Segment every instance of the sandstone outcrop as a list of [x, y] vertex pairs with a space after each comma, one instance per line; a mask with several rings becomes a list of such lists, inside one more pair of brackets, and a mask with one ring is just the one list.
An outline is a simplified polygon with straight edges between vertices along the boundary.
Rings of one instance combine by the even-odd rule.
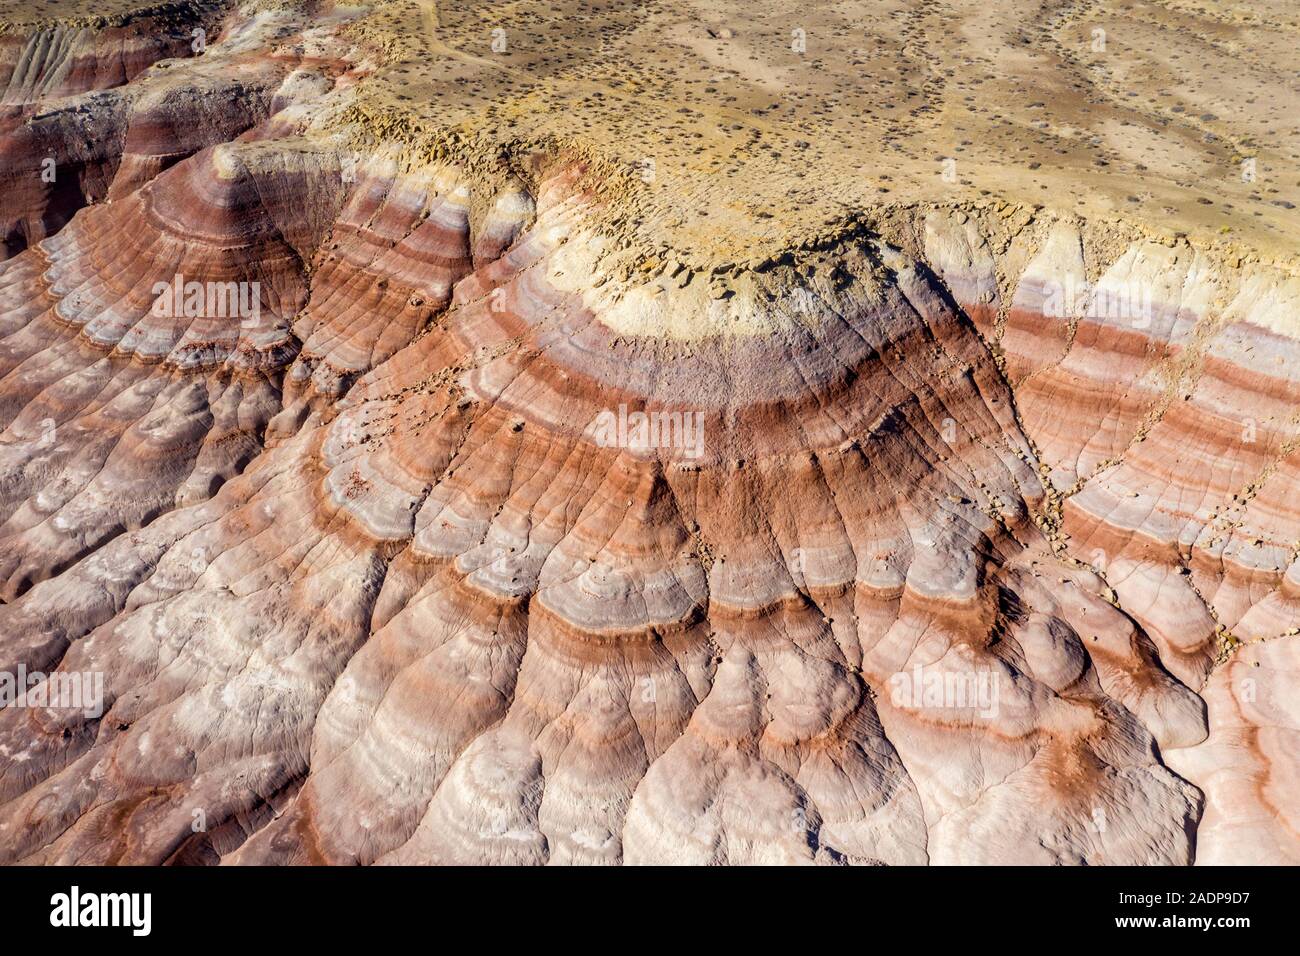
[[[1300, 277], [1292, 263], [1138, 225], [989, 196], [872, 206], [781, 252], [732, 263], [653, 245], [636, 228], [637, 178], [580, 142], [488, 139], [375, 116], [363, 92], [403, 61], [355, 8], [192, 9], [167, 32], [107, 24], [35, 60], [36, 33], [0, 45], [12, 110], [0, 133], [1, 214], [8, 241], [0, 287], [0, 671], [103, 676], [102, 707], [0, 707], [0, 861], [35, 863], [675, 863], [1097, 864], [1296, 863], [1297, 635], [1300, 630], [1300, 519], [1291, 493], [1300, 465]], [[180, 59], [175, 39], [204, 22], [214, 38], [202, 55]], [[41, 155], [54, 156], [59, 187], [40, 183]]]

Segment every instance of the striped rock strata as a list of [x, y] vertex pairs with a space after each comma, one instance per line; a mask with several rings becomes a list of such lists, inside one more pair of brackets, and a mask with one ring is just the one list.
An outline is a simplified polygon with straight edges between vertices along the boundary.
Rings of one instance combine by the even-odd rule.
[[[1155, 863], [1296, 861], [1296, 514], [1285, 492], [1295, 461], [1296, 278], [1279, 265], [1231, 261], [1124, 227], [1001, 204], [881, 209], [835, 237], [750, 266], [698, 271], [668, 252], [625, 269], [625, 241], [609, 223], [602, 167], [578, 152], [532, 146], [482, 161], [406, 156], [397, 142], [357, 155], [313, 118], [346, 110], [349, 79], [365, 69], [333, 28], [285, 21], [226, 23], [229, 62], [160, 78], [150, 69], [113, 93], [127, 144], [135, 116], [144, 146], [99, 155], [109, 195], [61, 223], [42, 193], [16, 200], [25, 240], [0, 272], [0, 670], [53, 675], [0, 714], [0, 861], [37, 863]], [[204, 143], [157, 118], [168, 96], [227, 97], [234, 82], [249, 96]], [[72, 673], [102, 676], [103, 706], [50, 706], [48, 682]], [[239, 51], [254, 49], [319, 46], [283, 59]], [[6, 136], [35, 136], [33, 118]]]

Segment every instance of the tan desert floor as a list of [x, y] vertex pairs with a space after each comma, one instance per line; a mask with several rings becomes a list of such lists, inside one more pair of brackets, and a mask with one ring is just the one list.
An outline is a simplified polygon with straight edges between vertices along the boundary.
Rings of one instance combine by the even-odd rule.
[[[1071, 209], [1091, 219], [1125, 217], [1164, 235], [1188, 230], [1270, 254], [1290, 254], [1300, 233], [1300, 218], [1288, 204], [1297, 198], [1300, 108], [1293, 52], [1300, 41], [1300, 14], [1292, 4], [1067, 2], [1027, 4], [871, 2], [791, 5], [771, 2], [648, 3], [423, 3], [380, 4], [358, 32], [390, 36], [395, 60], [368, 84], [365, 103], [383, 123], [455, 127], [477, 137], [570, 140], [627, 165], [635, 185], [627, 220], [660, 243], [740, 262], [830, 229], [854, 212], [893, 203], [1003, 200]], [[1255, 181], [1243, 181], [1243, 161], [1255, 158]]]
[[[384, 51], [382, 65], [365, 81], [355, 116], [375, 133], [438, 144], [454, 132], [458, 148], [546, 142], [577, 147], [623, 167], [628, 191], [620, 210], [639, 250], [668, 245], [697, 260], [748, 262], [841, 228], [848, 218], [919, 201], [986, 203], [999, 200], [1071, 210], [1092, 220], [1122, 218], [1161, 236], [1182, 233], [1269, 258], [1290, 258], [1300, 237], [1300, 218], [1293, 205], [1300, 190], [1300, 97], [1293, 53], [1300, 43], [1300, 12], [1292, 3], [1178, 2], [908, 3], [898, 0], [790, 5], [776, 2], [456, 2], [396, 0], [372, 4], [352, 33]], [[87, 16], [84, 4], [2, 0], [0, 31], [48, 19], [102, 26], [158, 4], [108, 0]]]

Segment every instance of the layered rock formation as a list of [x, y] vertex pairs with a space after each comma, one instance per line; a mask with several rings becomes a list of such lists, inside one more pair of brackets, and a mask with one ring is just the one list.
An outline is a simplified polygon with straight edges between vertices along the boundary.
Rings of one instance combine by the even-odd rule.
[[[1300, 532], [1287, 490], [1296, 464], [1300, 278], [1288, 260], [990, 195], [861, 207], [819, 232], [740, 260], [659, 241], [632, 222], [649, 182], [583, 140], [495, 137], [376, 111], [368, 98], [410, 63], [386, 33], [381, 9], [189, 10], [178, 25], [211, 24], [212, 44], [184, 62], [156, 35], [111, 71], [15, 54], [13, 122], [0, 136], [9, 255], [0, 279], [0, 670], [50, 675], [0, 713], [0, 860], [36, 863], [1093, 863], [1296, 862], [1296, 646]], [[57, 675], [100, 675], [103, 700], [48, 707]], [[430, 47], [460, 72], [486, 66], [436, 31]], [[42, 151], [78, 185], [62, 193], [39, 183]], [[120, 49], [111, 24], [92, 31], [91, 50]]]

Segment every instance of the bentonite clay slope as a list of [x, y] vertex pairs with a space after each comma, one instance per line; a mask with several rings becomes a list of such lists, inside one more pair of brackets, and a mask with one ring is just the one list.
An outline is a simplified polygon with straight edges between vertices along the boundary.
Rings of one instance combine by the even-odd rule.
[[[0, 135], [0, 155], [24, 156], [33, 136], [101, 184], [64, 209], [40, 186], [12, 199], [17, 242], [0, 275], [0, 671], [103, 675], [103, 710], [41, 706], [39, 688], [0, 712], [0, 861], [39, 863], [1121, 863], [1300, 862], [1297, 636], [1300, 631], [1300, 516], [1289, 493], [1300, 465], [1300, 281], [1292, 264], [1152, 228], [985, 197], [862, 209], [821, 234], [745, 261], [700, 265], [708, 249], [654, 246], [627, 221], [639, 187], [588, 142], [418, 129], [406, 113], [377, 120], [365, 92], [395, 73], [382, 19], [408, 11], [396, 3], [376, 9], [193, 9], [213, 27], [204, 53], [99, 84], [54, 90]], [[234, 309], [158, 307], [176, 280], [250, 292]], [[115, 141], [87, 155], [78, 132], [85, 116], [110, 118]], [[471, 73], [483, 65], [434, 32], [433, 52]], [[182, 103], [213, 111], [200, 132]], [[31, 159], [0, 174], [40, 179]], [[637, 432], [639, 413], [654, 413], [655, 434]]]

